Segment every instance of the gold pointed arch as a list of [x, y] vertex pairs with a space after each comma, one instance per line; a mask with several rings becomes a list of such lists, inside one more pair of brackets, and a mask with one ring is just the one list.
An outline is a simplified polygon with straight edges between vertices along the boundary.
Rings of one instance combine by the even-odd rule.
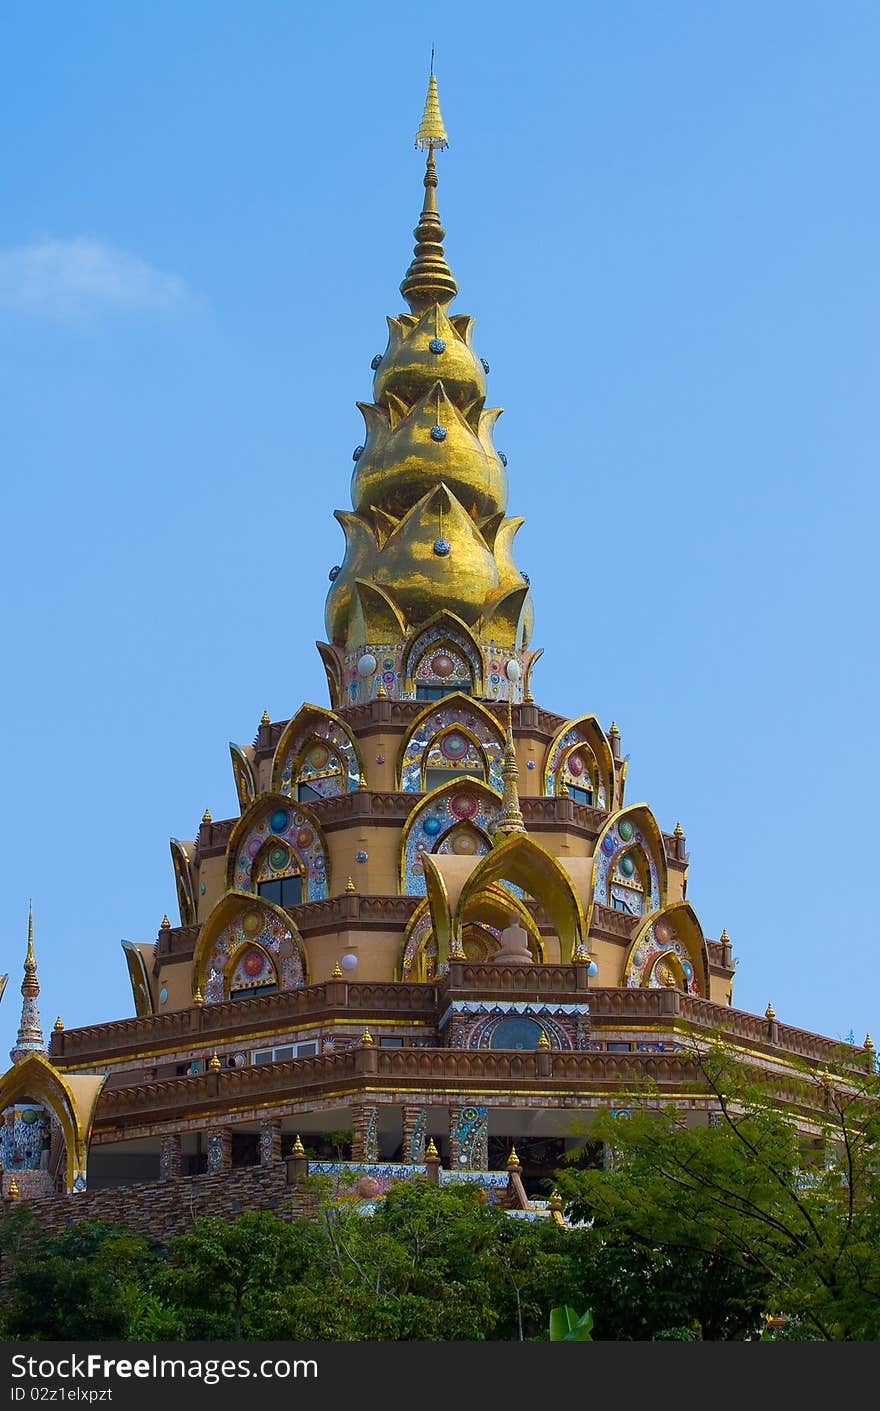
[[344, 690], [342, 680], [340, 659], [338, 651], [328, 643], [317, 641], [316, 646], [323, 664], [332, 706], [335, 710], [344, 704]]
[[[441, 609], [432, 615], [409, 636], [403, 650], [401, 672], [404, 691], [414, 691], [415, 685], [412, 675], [412, 664], [421, 658], [420, 647], [428, 633], [436, 629], [446, 633], [449, 645], [461, 649], [466, 644], [473, 652], [474, 660], [470, 662], [474, 673], [472, 688], [474, 696], [482, 696], [484, 688], [483, 652], [478, 639], [462, 618], [448, 609]], [[433, 650], [442, 650], [443, 638], [438, 636], [430, 645]], [[439, 702], [432, 702], [435, 707]], [[444, 697], [444, 702], [450, 698]], [[459, 636], [462, 640], [457, 642]]]
[[[592, 750], [600, 772], [600, 781], [605, 787], [608, 811], [613, 811], [618, 804], [616, 776], [613, 757], [608, 739], [595, 714], [590, 713], [566, 721], [556, 732], [548, 745], [542, 769], [542, 788], [547, 788], [547, 779], [554, 753], [565, 735], [571, 730], [580, 727], [586, 737], [586, 742]], [[577, 747], [572, 745], [573, 751]]]
[[537, 922], [526, 904], [500, 884], [492, 884], [469, 899], [461, 919], [462, 929], [471, 922], [485, 920], [489, 924], [503, 930], [509, 923], [511, 916], [515, 916], [528, 934], [530, 948], [537, 963], [543, 963], [546, 956], [545, 944]]
[[3, 995], [8, 979], [8, 975], [3, 973], [0, 977], [0, 1000], [2, 1000]]
[[139, 1018], [155, 1013], [152, 991], [146, 965], [145, 953], [149, 957], [154, 947], [150, 945], [141, 946], [123, 939], [121, 943], [123, 949], [132, 990], [136, 1013]]
[[[423, 815], [441, 798], [448, 794], [461, 792], [465, 789], [482, 797], [500, 812], [501, 796], [487, 784], [482, 781], [472, 777], [465, 779], [458, 777], [439, 786], [426, 795], [411, 812], [401, 832], [398, 857], [398, 879], [400, 890], [404, 893], [406, 874], [406, 847], [411, 833]], [[471, 820], [463, 819], [455, 822], [467, 823]], [[482, 832], [478, 825], [472, 825]]]
[[[217, 903], [201, 928], [192, 959], [191, 980], [193, 999], [197, 990], [205, 991], [207, 982], [206, 966], [211, 946], [227, 924], [231, 922], [238, 913], [246, 908], [264, 911], [281, 921], [297, 949], [302, 965], [304, 985], [308, 984], [308, 959], [301, 933], [286, 911], [264, 898], [252, 893], [230, 889]], [[275, 956], [269, 953], [277, 972], [278, 967]], [[223, 973], [228, 973], [230, 964], [228, 960]], [[257, 941], [257, 947], [262, 948]]]
[[460, 942], [462, 921], [473, 898], [493, 884], [508, 881], [521, 887], [544, 907], [552, 919], [560, 943], [562, 963], [569, 963], [586, 934], [586, 923], [582, 906], [573, 882], [557, 858], [525, 833], [518, 833], [511, 836], [481, 859], [462, 887], [456, 905], [451, 927], [452, 935]]
[[[226, 862], [226, 884], [228, 889], [234, 890], [235, 861], [240, 848], [251, 829], [260, 818], [278, 809], [293, 809], [302, 814], [313, 828], [323, 850], [326, 866], [325, 876], [328, 896], [331, 894], [330, 857], [326, 839], [320, 822], [315, 812], [309, 805], [295, 801], [289, 796], [273, 792], [261, 794], [240, 817], [232, 827], [227, 845]], [[302, 865], [302, 859], [298, 857], [304, 881], [303, 901], [307, 900], [307, 877]], [[279, 837], [278, 842], [290, 847], [289, 840]], [[267, 842], [274, 835], [267, 834]]]
[[660, 898], [660, 905], [657, 911], [646, 913], [654, 916], [666, 907], [668, 892], [668, 871], [665, 847], [662, 834], [650, 807], [647, 803], [641, 802], [628, 805], [610, 816], [596, 839], [590, 883], [590, 893], [587, 909], [587, 934], [591, 928], [602, 843], [606, 835], [613, 831], [618, 823], [626, 817], [638, 823], [653, 846], [654, 860], [657, 867]]
[[[402, 786], [402, 774], [407, 748], [424, 721], [440, 711], [456, 708], [469, 712], [483, 721], [494, 733], [499, 749], [503, 752], [505, 741], [504, 729], [496, 717], [483, 703], [462, 692], [453, 692], [439, 700], [426, 703], [425, 707], [413, 720], [401, 741], [396, 766], [396, 786], [399, 790]], [[436, 733], [441, 733], [446, 727], [440, 726]], [[485, 748], [481, 743], [481, 750]]]
[[691, 904], [686, 901], [679, 901], [663, 907], [658, 911], [646, 917], [632, 941], [625, 964], [622, 984], [626, 986], [633, 967], [635, 954], [650, 930], [660, 922], [668, 919], [672, 926], [676, 937], [684, 946], [693, 964], [695, 974], [699, 980], [701, 997], [708, 999], [710, 992], [710, 979], [708, 950], [700, 922]]
[[334, 711], [306, 702], [286, 725], [278, 741], [273, 758], [270, 786], [271, 793], [280, 793], [281, 776], [286, 756], [294, 739], [313, 722], [330, 721], [347, 737], [354, 751], [358, 764], [359, 775], [363, 776], [365, 772], [363, 759], [356, 737], [346, 722]]
[[86, 1173], [89, 1141], [97, 1102], [106, 1079], [106, 1074], [63, 1074], [42, 1054], [34, 1052], [28, 1054], [0, 1077], [0, 1113], [17, 1101], [28, 1100], [44, 1104], [59, 1122], [65, 1144], [67, 1190], [74, 1191], [77, 1173]]

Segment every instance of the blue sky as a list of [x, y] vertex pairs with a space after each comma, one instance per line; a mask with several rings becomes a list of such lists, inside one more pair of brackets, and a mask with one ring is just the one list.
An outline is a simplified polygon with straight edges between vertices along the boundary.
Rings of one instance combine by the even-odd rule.
[[728, 927], [739, 962], [734, 1003], [831, 1036], [880, 1032], [874, 992], [878, 685], [877, 596], [878, 54], [880, 11], [874, 3], [573, 3], [366, 7], [361, 5], [27, 3], [6, 3], [0, 77], [0, 460], [3, 508], [5, 884], [0, 893], [0, 966], [11, 978], [0, 1012], [0, 1053], [15, 1037], [28, 897], [33, 894], [44, 1022], [88, 1023], [132, 1012], [119, 939], [152, 940], [164, 911], [176, 918], [168, 836], [192, 837], [206, 805], [216, 818], [236, 811], [227, 741], [251, 741], [264, 706], [277, 719], [327, 695], [317, 652], [329, 569], [343, 552], [332, 509], [347, 506], [351, 458], [387, 313], [397, 312], [421, 194], [421, 163], [413, 149], [432, 42], [451, 149], [440, 160], [440, 205], [462, 310], [477, 316], [476, 346], [491, 361], [490, 399], [506, 408], [495, 440], [509, 457], [510, 513], [526, 515], [518, 550], [536, 599], [536, 698], [551, 710], [617, 720], [629, 761], [628, 800], [647, 799], [665, 829], [682, 819], [691, 857], [689, 892], [709, 936]]

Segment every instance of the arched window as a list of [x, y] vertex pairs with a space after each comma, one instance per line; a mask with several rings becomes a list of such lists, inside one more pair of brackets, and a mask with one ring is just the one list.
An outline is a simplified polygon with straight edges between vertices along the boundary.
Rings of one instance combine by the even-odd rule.
[[637, 916], [644, 915], [647, 909], [646, 896], [650, 896], [650, 874], [646, 857], [640, 848], [631, 848], [618, 856], [609, 872], [609, 888], [607, 905], [615, 910]]
[[347, 792], [347, 774], [346, 765], [334, 747], [326, 740], [316, 736], [307, 741], [294, 767], [294, 796], [297, 802], [311, 803]]
[[424, 792], [429, 792], [457, 778], [468, 777], [487, 782], [487, 762], [484, 750], [472, 733], [464, 726], [452, 725], [435, 736], [422, 757], [422, 788]]
[[416, 700], [431, 701], [439, 700], [455, 692], [471, 695], [474, 687], [472, 668], [461, 650], [457, 649], [452, 643], [440, 641], [435, 643], [423, 653], [412, 669], [413, 684]]
[[253, 886], [259, 896], [284, 908], [298, 905], [303, 901], [304, 881], [300, 859], [283, 839], [271, 836], [255, 858], [252, 876]]
[[233, 957], [227, 976], [227, 989], [229, 999], [233, 1000], [274, 993], [278, 990], [278, 978], [275, 966], [268, 952], [258, 945], [248, 944]]
[[559, 796], [566, 794], [576, 802], [590, 806], [595, 806], [599, 797], [599, 773], [595, 755], [587, 744], [582, 743], [569, 750], [559, 768], [556, 792]]

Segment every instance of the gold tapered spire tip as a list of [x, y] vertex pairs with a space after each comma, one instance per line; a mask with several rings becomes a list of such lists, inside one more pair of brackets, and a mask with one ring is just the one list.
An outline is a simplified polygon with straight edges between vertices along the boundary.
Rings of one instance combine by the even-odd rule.
[[60, 1015], [57, 1016], [53, 1027], [56, 1032], [62, 1032], [64, 1028], [64, 1025]]
[[212, 816], [210, 810], [206, 808], [203, 814], [202, 819], [202, 823], [208, 824], [212, 822]]
[[271, 723], [270, 718], [268, 711], [264, 709], [261, 718], [261, 724], [266, 725]]
[[768, 1003], [767, 1007], [765, 1011], [765, 1016], [768, 1020], [772, 1020], [775, 1016], [775, 1010], [771, 1003]]
[[292, 1147], [292, 1156], [300, 1157], [305, 1155], [305, 1149], [301, 1141], [301, 1136], [297, 1134]]
[[343, 971], [339, 960], [337, 960], [332, 971], [332, 978], [343, 978]]
[[165, 930], [172, 928], [167, 912], [163, 917], [160, 925], [160, 929]]
[[518, 1168], [522, 1165], [516, 1151], [515, 1145], [512, 1145], [507, 1164], [509, 1168]]
[[222, 1065], [218, 1055], [215, 1050], [210, 1060], [209, 1065], [210, 1070], [217, 1071], [221, 1069]]
[[438, 1156], [438, 1151], [434, 1142], [433, 1137], [430, 1137], [425, 1152], [426, 1158], [431, 1159], [436, 1159]]
[[13, 1200], [18, 1199], [20, 1195], [20, 1190], [16, 1179], [13, 1175], [7, 1188], [7, 1195], [8, 1199]]
[[361, 1045], [368, 1047], [373, 1045], [374, 1041], [372, 1036], [370, 1033], [368, 1028], [365, 1028], [361, 1037]]
[[429, 77], [427, 93], [421, 120], [416, 136], [415, 145], [417, 149], [437, 148], [445, 150], [448, 146], [448, 139], [440, 109], [436, 77], [432, 72]]

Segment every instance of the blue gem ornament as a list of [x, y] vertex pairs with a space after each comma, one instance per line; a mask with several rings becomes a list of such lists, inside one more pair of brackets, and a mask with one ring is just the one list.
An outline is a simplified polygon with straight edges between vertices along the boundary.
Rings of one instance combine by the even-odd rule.
[[376, 354], [372, 359], [370, 365], [373, 370], [377, 370], [380, 365], [382, 361], [382, 354]]
[[490, 367], [489, 362], [485, 358], [481, 357], [480, 361], [485, 374], [488, 375], [490, 372]]
[[505, 453], [501, 451], [498, 451], [498, 456], [505, 468], [508, 464], [508, 459]]
[[436, 556], [443, 557], [450, 555], [451, 546], [448, 540], [443, 539], [439, 539], [434, 542], [433, 551]]
[[339, 575], [341, 570], [340, 566], [336, 565], [331, 568], [328, 575], [330, 581], [334, 582]]
[[354, 448], [352, 453], [352, 457], [353, 461], [358, 461], [365, 449], [364, 445], [359, 445]]
[[447, 428], [437, 425], [431, 426], [430, 434], [432, 439], [436, 442], [443, 442], [447, 437]]
[[428, 347], [431, 353], [438, 355], [443, 353], [446, 349], [446, 342], [441, 338], [435, 337], [430, 340]]

